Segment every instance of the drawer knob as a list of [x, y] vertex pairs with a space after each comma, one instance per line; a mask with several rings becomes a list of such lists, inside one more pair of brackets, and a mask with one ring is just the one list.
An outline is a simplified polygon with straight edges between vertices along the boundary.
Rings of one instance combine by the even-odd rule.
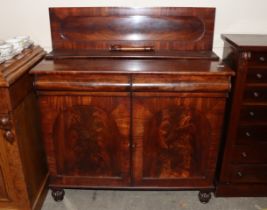
[[238, 171], [237, 174], [239, 177], [243, 177], [243, 173], [240, 171]]
[[258, 79], [262, 79], [263, 76], [261, 75], [263, 74], [257, 73], [256, 76]]
[[6, 132], [5, 130], [4, 137], [9, 143], [13, 143], [13, 142], [15, 139], [15, 137], [13, 133], [11, 132], [13, 131], [8, 130]]
[[266, 60], [264, 56], [260, 56], [259, 59], [260, 61], [264, 62]]
[[253, 117], [255, 116], [255, 113], [252, 111], [250, 111], [249, 114], [252, 118]]
[[242, 152], [241, 154], [243, 158], [246, 158], [247, 157], [247, 153], [246, 152]]
[[247, 131], [245, 134], [248, 138], [249, 137], [251, 136], [251, 133]]
[[8, 126], [10, 123], [9, 118], [7, 117], [2, 117], [0, 120], [0, 125], [4, 127]]
[[253, 95], [256, 99], [257, 98], [260, 96], [260, 93], [255, 91], [254, 93], [253, 91]]

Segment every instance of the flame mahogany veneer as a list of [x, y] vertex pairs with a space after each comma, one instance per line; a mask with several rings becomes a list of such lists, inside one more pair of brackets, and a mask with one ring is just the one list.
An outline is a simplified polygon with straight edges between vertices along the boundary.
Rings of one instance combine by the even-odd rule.
[[[233, 73], [226, 65], [220, 62], [212, 50], [215, 8], [50, 8], [50, 15], [53, 50], [45, 59], [31, 71], [35, 78], [35, 83], [41, 114], [41, 123], [50, 175], [50, 185], [55, 200], [62, 200], [64, 195], [63, 188], [142, 189], [181, 189], [200, 190], [199, 198], [203, 202], [207, 202], [214, 187], [215, 170], [221, 137], [226, 98], [230, 89], [230, 79]], [[110, 47], [115, 45], [131, 51], [110, 51]], [[148, 46], [153, 50], [140, 52], [140, 48]]]

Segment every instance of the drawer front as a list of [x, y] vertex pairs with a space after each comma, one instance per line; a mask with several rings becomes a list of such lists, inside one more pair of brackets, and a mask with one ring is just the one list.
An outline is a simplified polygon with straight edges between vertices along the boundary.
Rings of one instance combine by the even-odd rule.
[[262, 69], [258, 68], [252, 68], [248, 70], [247, 77], [247, 83], [266, 83], [267, 81], [267, 67]]
[[242, 106], [241, 109], [240, 120], [243, 121], [248, 121], [252, 122], [256, 121], [267, 122], [267, 106]]
[[249, 63], [258, 64], [267, 64], [267, 52], [252, 52], [251, 55], [251, 59], [250, 57]]
[[232, 157], [233, 163], [264, 163], [262, 164], [267, 163], [267, 146], [256, 146], [252, 145], [254, 146], [236, 146], [234, 149]]
[[267, 102], [267, 88], [265, 87], [259, 87], [255, 88], [246, 88], [244, 95], [244, 101], [247, 102]]
[[249, 165], [245, 166], [241, 165], [233, 165], [231, 171], [231, 180], [232, 182], [241, 183], [267, 183], [267, 165]]
[[241, 125], [238, 127], [237, 136], [237, 143], [243, 144], [241, 143], [249, 144], [254, 143], [252, 144], [263, 143], [267, 143], [267, 124], [265, 125]]

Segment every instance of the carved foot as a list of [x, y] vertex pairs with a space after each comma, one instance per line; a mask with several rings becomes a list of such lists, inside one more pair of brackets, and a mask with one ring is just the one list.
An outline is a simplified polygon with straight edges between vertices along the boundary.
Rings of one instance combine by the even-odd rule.
[[204, 203], [208, 203], [211, 198], [211, 192], [202, 192], [200, 191], [198, 195], [200, 202], [206, 204]]
[[51, 189], [52, 191], [52, 193], [51, 193], [54, 200], [58, 202], [58, 201], [62, 201], [64, 198], [65, 193], [64, 189], [60, 189], [56, 188], [58, 189]]

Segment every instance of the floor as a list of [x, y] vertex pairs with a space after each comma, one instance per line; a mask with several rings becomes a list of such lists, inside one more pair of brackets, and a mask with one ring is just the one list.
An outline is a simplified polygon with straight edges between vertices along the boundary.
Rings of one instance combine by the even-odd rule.
[[51, 196], [51, 192], [48, 194], [44, 204], [42, 210], [267, 210], [267, 197], [263, 198], [215, 198], [212, 195], [212, 198], [208, 204], [201, 204], [198, 199], [198, 192], [194, 191], [115, 191], [93, 190], [65, 190], [65, 197], [63, 201], [59, 202], [54, 201]]

